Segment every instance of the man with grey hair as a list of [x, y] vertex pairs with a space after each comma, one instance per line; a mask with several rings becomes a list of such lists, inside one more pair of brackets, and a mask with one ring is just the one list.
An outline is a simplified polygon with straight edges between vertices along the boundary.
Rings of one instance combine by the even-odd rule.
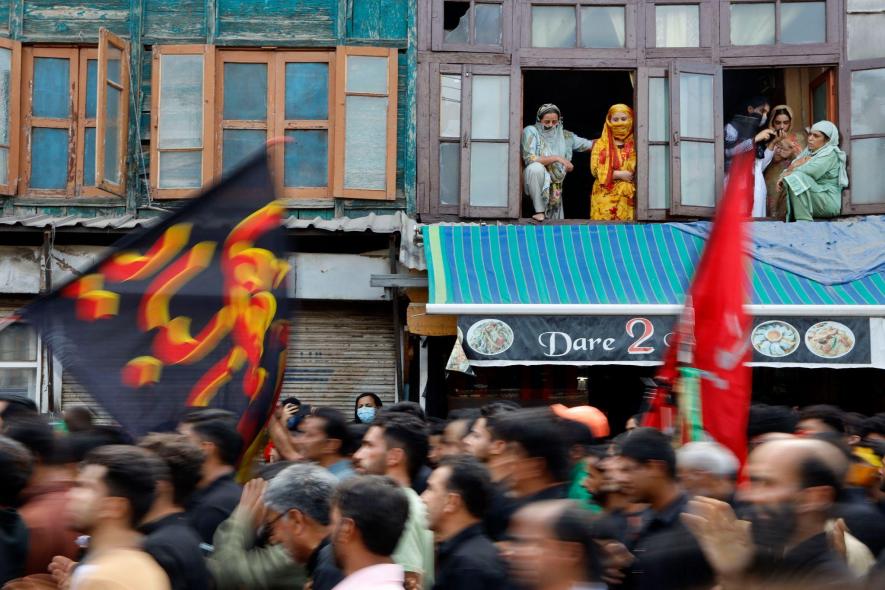
[[305, 566], [312, 590], [330, 590], [345, 577], [336, 565], [329, 538], [331, 501], [338, 479], [326, 469], [312, 464], [297, 464], [284, 469], [268, 485], [264, 497], [267, 513], [267, 522], [273, 542], [282, 544], [289, 552], [295, 561]]
[[678, 476], [683, 486], [689, 495], [714, 498], [725, 502], [732, 503], [736, 489], [737, 476], [740, 466], [738, 459], [728, 448], [714, 441], [699, 441], [686, 444], [676, 450]]

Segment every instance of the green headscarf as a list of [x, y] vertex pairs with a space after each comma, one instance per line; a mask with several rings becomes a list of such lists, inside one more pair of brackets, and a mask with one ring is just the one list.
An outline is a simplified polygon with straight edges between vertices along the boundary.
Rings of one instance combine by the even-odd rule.
[[844, 188], [848, 186], [849, 182], [846, 164], [847, 159], [845, 153], [838, 147], [839, 141], [839, 134], [838, 129], [834, 123], [825, 120], [818, 122], [812, 126], [812, 131], [817, 131], [827, 136], [829, 140], [824, 146], [813, 152], [807, 147], [800, 154], [797, 159], [802, 158], [809, 158], [813, 159], [826, 156], [833, 152], [836, 153], [840, 164], [839, 177], [839, 181], [840, 187]]

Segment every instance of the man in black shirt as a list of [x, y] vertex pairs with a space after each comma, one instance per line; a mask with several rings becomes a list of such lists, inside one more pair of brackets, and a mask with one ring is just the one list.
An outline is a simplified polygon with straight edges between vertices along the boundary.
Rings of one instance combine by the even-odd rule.
[[651, 428], [637, 428], [632, 431], [621, 446], [622, 490], [636, 502], [648, 503], [649, 507], [643, 515], [639, 529], [627, 537], [627, 548], [635, 555], [635, 561], [629, 566], [623, 588], [646, 590], [686, 590], [710, 588], [714, 583], [713, 573], [695, 539], [682, 522], [679, 516], [685, 511], [688, 498], [681, 488], [676, 478], [676, 456], [668, 437], [659, 431]]
[[200, 548], [200, 538], [187, 520], [184, 507], [195, 489], [200, 478], [200, 470], [204, 460], [204, 453], [184, 436], [173, 434], [151, 434], [140, 441], [139, 446], [156, 454], [167, 468], [158, 474], [155, 501], [138, 530], [145, 535], [144, 548], [165, 571], [170, 580], [172, 590], [208, 590], [211, 586], [211, 578]]
[[271, 540], [284, 546], [295, 561], [305, 565], [312, 590], [331, 590], [345, 577], [336, 565], [330, 542], [330, 503], [338, 479], [326, 469], [312, 464], [297, 464], [288, 467], [271, 480], [264, 495], [264, 501], [267, 508], [267, 518], [271, 531]]
[[187, 511], [188, 519], [199, 535], [203, 542], [211, 545], [213, 536], [219, 524], [228, 518], [239, 502], [242, 490], [234, 480], [235, 466], [242, 447], [242, 441], [233, 420], [221, 417], [207, 419], [185, 422], [179, 426], [179, 431], [201, 447], [205, 454], [201, 480], [188, 505]]
[[452, 456], [444, 459], [428, 480], [428, 486], [421, 497], [427, 507], [429, 524], [437, 543], [437, 565], [436, 580], [432, 590], [469, 590], [498, 589], [506, 586], [507, 574], [504, 564], [494, 546], [484, 532], [481, 520], [490, 499], [491, 480], [487, 471], [475, 458]]

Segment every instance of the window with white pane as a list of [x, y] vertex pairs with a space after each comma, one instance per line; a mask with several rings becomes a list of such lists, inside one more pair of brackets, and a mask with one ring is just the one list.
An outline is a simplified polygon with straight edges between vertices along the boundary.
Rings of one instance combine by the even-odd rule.
[[730, 35], [729, 44], [733, 46], [823, 44], [827, 42], [827, 2], [823, 0], [803, 1], [781, 0], [760, 1], [756, 0], [732, 0], [728, 6], [729, 29]]
[[874, 207], [868, 212], [877, 212], [885, 208], [885, 175], [882, 164], [885, 160], [885, 108], [882, 108], [882, 96], [885, 96], [885, 60], [880, 60], [879, 66], [868, 69], [855, 69], [850, 72], [851, 117], [850, 154], [849, 164], [850, 172], [850, 205], [863, 208]]
[[502, 50], [505, 44], [505, 29], [509, 23], [510, 8], [512, 0], [437, 0], [434, 5], [434, 22], [437, 29], [433, 34], [433, 44], [436, 49], [451, 49]]
[[436, 102], [432, 123], [436, 138], [431, 147], [431, 157], [435, 160], [431, 190], [436, 194], [436, 209], [440, 212], [474, 217], [489, 216], [508, 216], [513, 202], [511, 195], [514, 185], [510, 118], [511, 80], [508, 69], [494, 66], [475, 66], [441, 65], [435, 73], [432, 87]]
[[20, 323], [14, 323], [4, 327], [0, 332], [0, 393], [21, 395], [38, 402], [38, 373], [40, 349], [36, 332], [32, 326]]
[[653, 7], [653, 14], [646, 17], [653, 19], [653, 46], [659, 48], [697, 48], [702, 46], [702, 4], [694, 3], [656, 3]]
[[871, 59], [885, 59], [885, 14], [885, 3], [881, 0], [846, 0], [846, 9], [847, 21], [846, 25], [847, 39], [847, 59], [853, 61]]
[[537, 48], [568, 48], [619, 49], [627, 47], [627, 4], [622, 2], [601, 2], [593, 1], [566, 5], [556, 4], [533, 4], [529, 7], [530, 27], [530, 46]]
[[647, 210], [664, 211], [670, 208], [671, 198], [670, 164], [671, 144], [670, 117], [670, 96], [669, 81], [664, 71], [647, 76], [646, 98], [648, 123], [646, 127], [647, 131], [647, 156], [645, 161], [647, 189]]

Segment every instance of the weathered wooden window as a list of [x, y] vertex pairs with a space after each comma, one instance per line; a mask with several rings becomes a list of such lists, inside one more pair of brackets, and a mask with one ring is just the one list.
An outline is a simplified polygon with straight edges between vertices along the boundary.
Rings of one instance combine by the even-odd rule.
[[519, 155], [517, 130], [513, 127], [516, 121], [511, 104], [514, 89], [509, 66], [442, 66], [435, 67], [431, 90], [436, 102], [430, 127], [437, 132], [431, 147], [432, 174], [431, 193], [439, 195], [439, 202], [434, 205], [439, 214], [458, 214], [464, 217], [513, 217], [517, 215], [519, 202], [518, 173]]
[[395, 196], [397, 85], [397, 51], [393, 49], [348, 46], [339, 48], [336, 73], [337, 83], [336, 87], [335, 194], [347, 198], [393, 200]]
[[153, 46], [152, 66], [151, 143], [151, 160], [150, 181], [153, 195], [159, 198], [176, 198], [185, 196], [208, 184], [213, 174], [214, 67], [215, 49], [211, 46], [200, 45], [170, 46]]
[[14, 323], [5, 327], [0, 333], [0, 391], [7, 393], [15, 393], [38, 402], [38, 369], [40, 365], [41, 347], [35, 330], [32, 326], [21, 323]]
[[[27, 90], [23, 102], [23, 113], [21, 166], [23, 181], [19, 193], [31, 195], [97, 197], [113, 194], [125, 195], [125, 164], [127, 155], [129, 98], [129, 58], [125, 43], [117, 39], [113, 48], [106, 48], [104, 54], [105, 64], [102, 70], [102, 51], [95, 48], [66, 48], [24, 47], [23, 85]], [[102, 41], [106, 44], [106, 33], [102, 31]]]
[[723, 184], [724, 153], [723, 148], [722, 67], [705, 64], [673, 63], [670, 84], [670, 123], [672, 131], [671, 184], [670, 212], [675, 215], [712, 215]]
[[509, 45], [509, 25], [512, 0], [436, 0], [433, 5], [432, 20], [434, 28], [432, 35], [432, 45], [435, 50], [500, 51]]
[[875, 105], [882, 105], [882, 97], [885, 93], [885, 39], [881, 28], [885, 23], [885, 5], [878, 0], [847, 0], [846, 39], [848, 64], [841, 72], [841, 121], [840, 130], [843, 134], [842, 146], [848, 153], [850, 184], [848, 190], [843, 193], [843, 212], [851, 214], [876, 213], [885, 213], [885, 172], [882, 165], [885, 160], [885, 113]]
[[653, 22], [653, 36], [649, 35], [649, 40], [654, 42], [651, 46], [659, 48], [695, 48], [708, 46], [702, 38], [702, 8], [706, 8], [706, 5], [695, 3], [655, 2], [653, 13], [647, 22]]
[[0, 39], [0, 194], [9, 195], [15, 194], [18, 178], [18, 160], [20, 113], [21, 65], [21, 47], [19, 42], [4, 39]]
[[98, 53], [98, 99], [96, 119], [96, 131], [95, 168], [96, 180], [99, 187], [111, 193], [124, 196], [126, 188], [126, 165], [128, 156], [129, 84], [129, 44], [106, 30], [101, 29]]
[[559, 48], [621, 49], [635, 45], [632, 38], [632, 23], [628, 15], [628, 2], [624, 0], [583, 0], [573, 3], [549, 0], [535, 0], [529, 7], [527, 15], [530, 20], [530, 46], [536, 48]]
[[639, 68], [636, 136], [638, 164], [637, 169], [637, 219], [666, 219], [671, 203], [671, 172], [672, 134], [670, 124], [670, 94], [667, 70], [659, 68]]
[[828, 10], [835, 12], [835, 6], [827, 6], [828, 2], [824, 0], [802, 1], [772, 0], [731, 0], [727, 6], [723, 5], [723, 31], [722, 44], [736, 46], [825, 44], [829, 39], [827, 15]]

